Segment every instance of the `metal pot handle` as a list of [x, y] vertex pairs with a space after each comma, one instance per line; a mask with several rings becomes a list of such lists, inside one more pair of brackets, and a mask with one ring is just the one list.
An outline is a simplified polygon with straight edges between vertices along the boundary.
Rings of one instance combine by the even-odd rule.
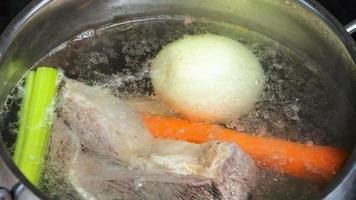
[[356, 19], [355, 19], [349, 23], [345, 26], [346, 31], [351, 34], [352, 34], [356, 32]]
[[24, 191], [25, 189], [24, 185], [20, 183], [17, 183], [10, 191], [9, 189], [2, 187], [0, 187], [0, 200], [15, 200], [19, 199], [19, 198]]

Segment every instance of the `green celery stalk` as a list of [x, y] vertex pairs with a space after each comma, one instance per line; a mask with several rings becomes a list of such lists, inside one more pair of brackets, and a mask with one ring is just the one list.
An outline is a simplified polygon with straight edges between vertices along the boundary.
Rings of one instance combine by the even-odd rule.
[[[26, 114], [21, 117], [26, 118], [19, 121], [25, 124], [24, 125], [23, 140], [20, 135], [19, 135], [17, 144], [22, 145], [14, 148], [19, 148], [18, 152], [21, 154], [14, 157], [18, 159], [17, 164], [19, 168], [29, 181], [33, 184], [37, 186], [39, 185], [43, 166], [50, 136], [50, 132], [54, 110], [54, 100], [57, 93], [57, 84], [58, 72], [56, 69], [47, 67], [41, 67], [37, 69], [34, 79], [34, 83], [32, 91], [24, 95], [30, 94], [30, 103]], [[25, 101], [24, 106], [26, 105], [26, 96], [25, 96], [24, 101]]]
[[34, 83], [35, 77], [35, 73], [34, 71], [30, 71], [26, 76], [24, 92], [23, 100], [22, 101], [19, 115], [20, 117], [19, 127], [17, 137], [15, 152], [13, 157], [16, 164], [19, 165], [19, 163], [23, 154], [23, 149], [26, 138], [25, 130], [27, 126], [28, 116], [28, 111], [30, 106], [30, 102], [33, 90]]

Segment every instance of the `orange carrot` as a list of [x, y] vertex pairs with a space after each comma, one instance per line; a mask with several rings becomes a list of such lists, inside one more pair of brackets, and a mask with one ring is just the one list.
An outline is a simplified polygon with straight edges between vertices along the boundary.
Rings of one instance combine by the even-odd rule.
[[172, 117], [167, 117], [155, 116], [147, 114], [142, 114], [143, 119], [145, 124], [149, 130], [156, 138], [160, 138], [182, 140], [194, 143], [202, 143], [213, 140], [217, 140], [236, 143], [248, 154], [252, 157], [259, 166], [266, 168], [274, 169], [294, 177], [317, 183], [325, 183], [329, 182], [343, 165], [348, 157], [348, 153], [342, 150], [333, 147], [317, 145], [302, 144], [269, 137], [256, 136], [227, 129], [220, 126], [202, 122], [193, 122]]

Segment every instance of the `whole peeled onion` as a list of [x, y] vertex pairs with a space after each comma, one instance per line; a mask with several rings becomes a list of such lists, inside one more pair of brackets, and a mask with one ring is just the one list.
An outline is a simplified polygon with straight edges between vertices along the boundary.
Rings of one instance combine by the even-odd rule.
[[244, 45], [236, 41], [226, 37], [209, 34], [188, 36], [171, 43], [164, 47], [153, 60], [150, 73], [155, 91], [160, 97], [164, 101], [176, 111], [191, 119], [215, 121], [220, 122], [245, 115], [253, 109], [264, 87], [264, 72], [259, 61], [253, 53]]

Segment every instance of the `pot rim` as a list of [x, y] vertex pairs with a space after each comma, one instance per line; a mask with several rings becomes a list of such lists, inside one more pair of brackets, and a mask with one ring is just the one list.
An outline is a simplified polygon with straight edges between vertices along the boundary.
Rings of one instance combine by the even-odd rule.
[[[327, 10], [324, 7], [314, 0], [297, 0], [297, 2], [304, 7], [304, 8], [320, 18], [338, 37], [342, 41], [353, 60], [356, 64], [356, 44], [351, 35], [347, 32], [342, 24]], [[32, 0], [10, 23], [0, 36], [0, 64], [2, 57], [6, 51], [17, 33], [35, 13], [52, 1], [53, 0]], [[0, 157], [13, 175], [29, 190], [40, 199], [47, 199], [44, 194], [27, 180], [14, 163], [8, 151], [0, 138]], [[338, 174], [332, 183], [324, 189], [320, 197], [324, 199], [328, 199], [333, 191], [342, 184], [345, 179], [352, 175], [352, 172], [356, 172], [356, 164], [353, 163], [356, 161], [356, 145], [349, 159], [343, 168]]]

